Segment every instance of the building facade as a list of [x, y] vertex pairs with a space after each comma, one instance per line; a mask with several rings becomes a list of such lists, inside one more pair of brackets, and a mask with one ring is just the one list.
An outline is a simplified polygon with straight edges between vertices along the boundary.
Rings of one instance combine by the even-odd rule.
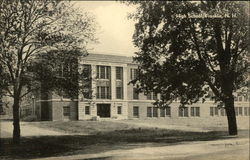
[[[178, 101], [172, 103], [170, 108], [161, 109], [153, 106], [152, 104], [155, 100], [160, 98], [160, 95], [152, 93], [145, 95], [142, 93], [137, 93], [135, 87], [131, 84], [128, 83], [137, 76], [137, 65], [132, 61], [132, 57], [131, 57], [97, 54], [89, 54], [88, 56], [79, 62], [79, 69], [81, 70], [85, 68], [89, 70], [91, 77], [91, 85], [92, 95], [90, 99], [88, 96], [79, 95], [77, 99], [72, 100], [66, 97], [61, 97], [54, 94], [38, 95], [35, 107], [35, 112], [40, 120], [49, 120], [53, 121], [60, 120], [86, 120], [102, 118], [121, 119], [147, 119], [160, 118], [164, 119], [171, 118], [222, 118], [226, 116], [224, 107], [220, 109], [215, 106], [213, 102], [209, 100], [204, 103], [199, 102], [185, 108], [179, 108], [179, 104]], [[238, 118], [246, 118], [250, 115], [249, 100], [248, 94], [244, 96], [238, 96], [235, 105], [236, 114]]]

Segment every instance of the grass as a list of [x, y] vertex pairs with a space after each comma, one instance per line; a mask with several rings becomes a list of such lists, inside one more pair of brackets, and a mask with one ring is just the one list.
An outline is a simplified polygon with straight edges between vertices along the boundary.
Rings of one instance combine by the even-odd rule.
[[131, 129], [138, 128], [137, 126], [129, 124], [120, 123], [109, 121], [70, 121], [66, 122], [60, 121], [56, 121], [52, 122], [33, 122], [29, 124], [32, 124], [34, 126], [53, 130], [58, 131], [75, 134], [97, 134], [100, 132], [108, 132], [116, 130], [126, 130]]
[[[201, 132], [191, 132], [174, 130], [151, 128], [144, 128], [133, 125], [109, 121], [102, 121], [98, 122], [88, 121], [71, 121], [67, 122], [36, 122], [28, 123], [39, 127], [48, 128], [59, 131], [65, 131], [63, 132], [86, 134], [84, 135], [80, 135], [52, 136], [30, 137], [23, 137], [20, 145], [11, 145], [11, 139], [2, 139], [0, 148], [1, 150], [0, 155], [0, 159], [24, 159], [48, 157], [81, 154], [88, 154], [102, 152], [117, 149], [130, 149], [139, 147], [172, 145], [184, 142], [193, 141], [206, 141], [226, 138], [227, 132], [225, 131]], [[244, 131], [241, 131], [245, 136], [248, 134]]]

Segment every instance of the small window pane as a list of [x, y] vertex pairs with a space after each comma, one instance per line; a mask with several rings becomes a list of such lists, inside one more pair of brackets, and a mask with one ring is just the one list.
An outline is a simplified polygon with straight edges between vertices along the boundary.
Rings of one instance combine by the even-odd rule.
[[90, 115], [90, 106], [85, 106], [85, 113], [86, 115]]
[[138, 93], [136, 88], [133, 88], [133, 99], [139, 99], [139, 93]]
[[69, 116], [70, 114], [70, 107], [68, 106], [64, 106], [63, 109], [63, 115], [65, 116]]
[[122, 106], [118, 106], [117, 109], [117, 114], [122, 114]]
[[171, 109], [172, 108], [168, 107], [166, 109], [166, 114], [167, 116], [171, 116]]
[[160, 117], [165, 117], [165, 112], [166, 114], [165, 109], [165, 108], [160, 108]]
[[152, 117], [152, 107], [147, 107], [147, 117]]
[[121, 67], [116, 67], [116, 79], [118, 80], [122, 80], [122, 76], [123, 68]]
[[139, 116], [139, 107], [138, 106], [134, 106], [133, 109], [133, 117], [134, 117], [138, 118]]
[[210, 116], [214, 116], [214, 109], [213, 108], [215, 107], [210, 107]]
[[158, 117], [158, 108], [154, 107], [153, 108], [153, 117]]

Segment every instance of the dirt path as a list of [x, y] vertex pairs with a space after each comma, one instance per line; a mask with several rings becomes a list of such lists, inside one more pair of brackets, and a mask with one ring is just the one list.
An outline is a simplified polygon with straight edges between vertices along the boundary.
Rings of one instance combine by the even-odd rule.
[[101, 159], [110, 160], [164, 160], [191, 160], [189, 159], [196, 160], [205, 160], [209, 159], [218, 160], [249, 160], [249, 139], [244, 138], [240, 139], [233, 139], [221, 140], [211, 141], [189, 142], [176, 145], [157, 147], [146, 147], [133, 149], [123, 150], [114, 150], [106, 152], [99, 153], [93, 154], [87, 154], [68, 156], [61, 157], [39, 158], [39, 160], [59, 160], [63, 159], [72, 160], [96, 159], [101, 160]]
[[[22, 137], [37, 136], [46, 136], [50, 135], [57, 136], [64, 135], [68, 135], [68, 134], [61, 132], [49, 130], [50, 129], [39, 128], [31, 125], [26, 122], [20, 122], [21, 131], [21, 135]], [[12, 122], [8, 121], [0, 121], [0, 137], [3, 138], [10, 138], [12, 137], [13, 127]]]

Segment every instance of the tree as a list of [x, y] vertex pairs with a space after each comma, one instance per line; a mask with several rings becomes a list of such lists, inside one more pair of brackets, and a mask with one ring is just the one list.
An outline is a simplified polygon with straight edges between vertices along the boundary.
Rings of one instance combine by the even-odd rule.
[[[19, 114], [20, 102], [24, 96], [37, 89], [41, 86], [38, 82], [43, 80], [50, 81], [56, 81], [57, 76], [48, 76], [43, 79], [37, 75], [40, 70], [34, 70], [39, 66], [43, 66], [44, 71], [48, 66], [38, 62], [46, 62], [46, 60], [42, 60], [45, 56], [41, 55], [57, 55], [66, 58], [66, 54], [76, 59], [87, 54], [86, 46], [90, 41], [94, 41], [95, 27], [94, 19], [90, 14], [81, 12], [78, 10], [72, 7], [72, 3], [64, 1], [46, 0], [41, 1], [31, 0], [24, 1], [22, 0], [14, 0], [10, 1], [6, 0], [0, 0], [0, 75], [1, 73], [0, 88], [1, 94], [7, 95], [13, 97], [14, 101], [13, 108], [13, 143], [20, 143], [20, 133]], [[50, 72], [45, 75], [51, 75], [51, 70], [46, 70]]]
[[175, 99], [180, 97], [180, 107], [194, 103], [202, 99], [203, 103], [210, 89], [214, 94], [214, 100], [220, 106], [224, 106], [227, 114], [228, 126], [229, 135], [237, 135], [237, 126], [234, 107], [234, 92], [246, 85], [246, 77], [247, 67], [249, 64], [248, 57], [249, 27], [248, 29], [249, 15], [248, 2], [204, 1], [195, 2], [187, 1], [146, 1], [134, 2], [128, 2], [134, 4], [138, 7], [136, 13], [131, 14], [130, 18], [136, 19], [135, 32], [133, 36], [134, 44], [139, 50], [134, 58], [139, 65], [139, 77], [132, 82], [137, 84], [141, 91], [147, 92], [152, 91], [161, 94], [161, 100], [157, 101], [154, 105], [167, 106]]

